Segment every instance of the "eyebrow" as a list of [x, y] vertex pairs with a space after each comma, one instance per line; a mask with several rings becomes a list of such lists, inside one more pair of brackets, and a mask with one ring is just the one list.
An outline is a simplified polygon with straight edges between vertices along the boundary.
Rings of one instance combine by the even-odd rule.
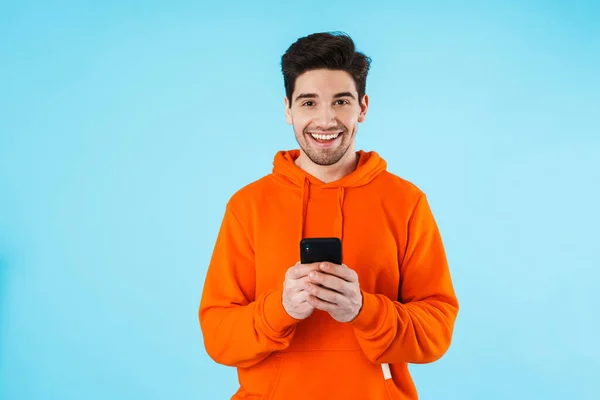
[[[298, 100], [304, 99], [317, 98], [318, 96], [317, 94], [313, 93], [303, 93], [298, 95], [295, 99], [295, 101], [300, 101]], [[350, 92], [342, 92], [334, 95], [334, 99], [345, 97], [349, 97], [355, 100], [355, 96]]]

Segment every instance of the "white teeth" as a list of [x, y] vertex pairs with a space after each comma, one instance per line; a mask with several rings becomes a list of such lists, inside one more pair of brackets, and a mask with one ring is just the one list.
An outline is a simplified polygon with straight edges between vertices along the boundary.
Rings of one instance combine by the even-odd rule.
[[338, 133], [328, 135], [324, 135], [311, 133], [311, 136], [316, 139], [323, 140], [331, 140], [336, 138], [339, 136], [340, 132], [336, 132]]

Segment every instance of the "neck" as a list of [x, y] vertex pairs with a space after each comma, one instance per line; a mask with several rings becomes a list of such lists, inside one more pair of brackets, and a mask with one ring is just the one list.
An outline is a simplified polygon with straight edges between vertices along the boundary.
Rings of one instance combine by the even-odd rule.
[[295, 160], [296, 165], [311, 175], [315, 177], [324, 183], [330, 183], [342, 178], [355, 170], [357, 165], [357, 156], [354, 150], [353, 146], [351, 146], [341, 159], [336, 164], [324, 166], [316, 164], [310, 160], [306, 154], [301, 149], [300, 156]]

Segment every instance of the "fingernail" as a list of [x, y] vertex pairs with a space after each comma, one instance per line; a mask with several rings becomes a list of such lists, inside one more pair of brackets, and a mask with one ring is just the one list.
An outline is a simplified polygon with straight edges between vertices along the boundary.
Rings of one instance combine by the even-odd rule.
[[328, 266], [326, 263], [321, 263], [320, 267], [322, 270], [326, 270]]

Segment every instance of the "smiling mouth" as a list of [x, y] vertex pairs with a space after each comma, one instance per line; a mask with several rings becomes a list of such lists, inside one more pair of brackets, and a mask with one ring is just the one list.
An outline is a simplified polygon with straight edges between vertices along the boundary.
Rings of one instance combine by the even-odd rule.
[[326, 142], [332, 140], [334, 140], [339, 137], [342, 133], [341, 130], [340, 132], [328, 133], [309, 133], [312, 138], [320, 142]]

